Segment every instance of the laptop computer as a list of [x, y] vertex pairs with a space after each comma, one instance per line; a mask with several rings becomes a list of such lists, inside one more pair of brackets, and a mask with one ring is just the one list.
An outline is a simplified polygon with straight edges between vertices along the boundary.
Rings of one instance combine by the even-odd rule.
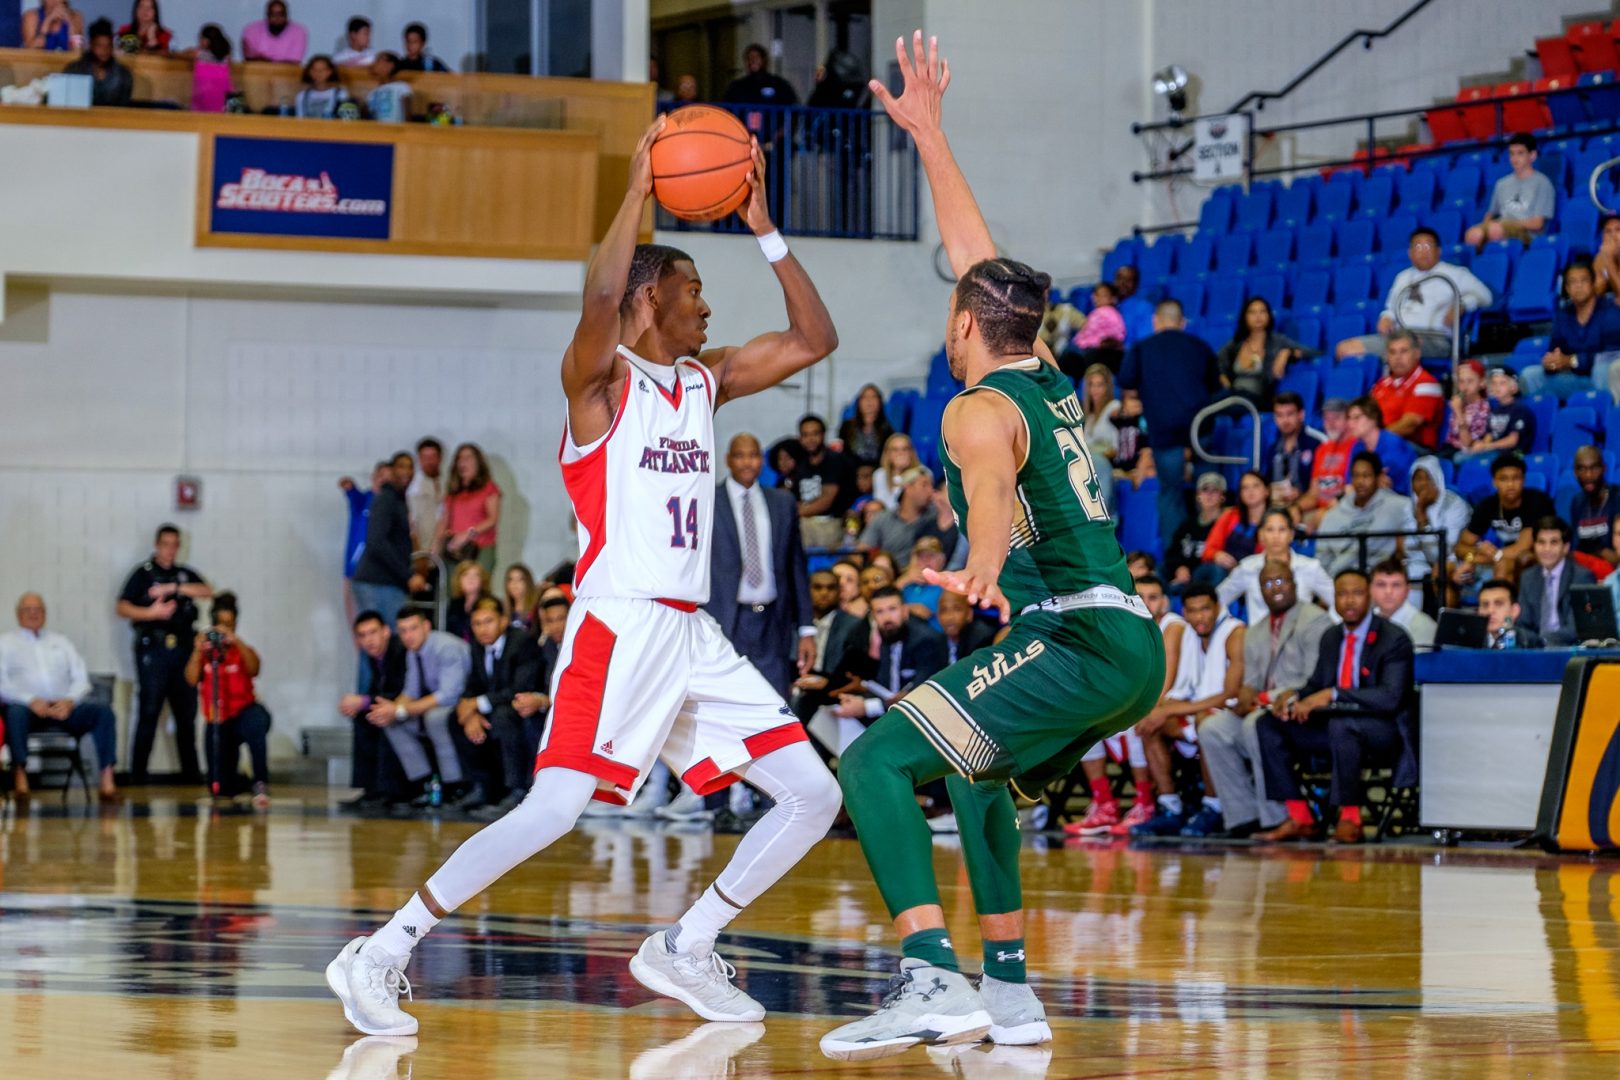
[[1617, 626], [1617, 616], [1613, 593], [1607, 584], [1575, 585], [1570, 591], [1574, 612], [1574, 621], [1577, 640], [1581, 642], [1608, 642], [1620, 638], [1620, 630]]
[[1474, 611], [1444, 607], [1439, 614], [1434, 642], [1436, 650], [1448, 647], [1481, 649], [1487, 647], [1488, 635], [1488, 621], [1486, 617]]

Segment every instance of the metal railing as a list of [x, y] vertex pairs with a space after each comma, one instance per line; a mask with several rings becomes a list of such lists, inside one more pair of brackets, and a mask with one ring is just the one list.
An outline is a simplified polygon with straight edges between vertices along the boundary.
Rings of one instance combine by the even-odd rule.
[[435, 552], [430, 550], [413, 551], [411, 558], [413, 565], [419, 560], [425, 560], [431, 562], [435, 571], [434, 577], [433, 624], [434, 629], [444, 630], [448, 606], [449, 573], [446, 562]]
[[[1261, 459], [1262, 447], [1259, 410], [1254, 403], [1241, 396], [1233, 395], [1211, 403], [1199, 411], [1192, 420], [1190, 434], [1191, 448], [1198, 457], [1207, 462], [1214, 464], [1246, 465], [1251, 468], [1258, 468]], [[1246, 411], [1252, 419], [1253, 453], [1251, 458], [1215, 454], [1205, 450], [1202, 444], [1199, 430], [1204, 421], [1232, 407], [1238, 407]]]
[[[1442, 281], [1453, 293], [1453, 308], [1454, 314], [1451, 327], [1451, 374], [1454, 379], [1460, 362], [1462, 330], [1465, 314], [1462, 308], [1462, 300], [1459, 288], [1450, 278], [1438, 273], [1430, 273], [1412, 283], [1410, 287], [1414, 288], [1432, 280]], [[1397, 307], [1393, 309], [1396, 326], [1405, 329], [1404, 325], [1401, 321], [1399, 311]]]
[[[736, 115], [757, 138], [765, 154], [771, 217], [788, 235], [856, 239], [917, 240], [919, 226], [919, 167], [915, 144], [880, 110], [715, 104]], [[655, 225], [661, 230], [745, 233], [747, 228], [735, 214], [716, 222], [697, 223], [680, 220], [659, 206]]]
[[[1365, 573], [1370, 571], [1374, 562], [1369, 555], [1369, 547], [1374, 541], [1406, 538], [1416, 543], [1416, 552], [1428, 566], [1429, 577], [1441, 599], [1449, 573], [1451, 553], [1446, 542], [1447, 538], [1444, 528], [1327, 533], [1321, 532], [1298, 539], [1311, 541], [1316, 557], [1320, 559], [1320, 545], [1322, 541], [1350, 540], [1356, 543], [1355, 567]], [[1408, 565], [1414, 554], [1413, 544], [1408, 544], [1401, 558], [1404, 565]], [[1351, 498], [1348, 488], [1342, 498]], [[1432, 548], [1426, 546], [1426, 541], [1433, 544]]]

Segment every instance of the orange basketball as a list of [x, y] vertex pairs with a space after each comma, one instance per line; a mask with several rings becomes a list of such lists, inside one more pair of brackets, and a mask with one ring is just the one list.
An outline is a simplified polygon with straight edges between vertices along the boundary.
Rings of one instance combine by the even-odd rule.
[[665, 125], [649, 151], [656, 200], [677, 217], [692, 221], [712, 221], [738, 210], [747, 197], [752, 163], [750, 134], [733, 114], [707, 105], [690, 105], [669, 112]]

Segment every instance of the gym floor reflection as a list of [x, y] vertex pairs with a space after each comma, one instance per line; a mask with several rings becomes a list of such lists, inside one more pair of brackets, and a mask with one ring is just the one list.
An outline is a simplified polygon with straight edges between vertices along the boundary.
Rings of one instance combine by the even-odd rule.
[[[832, 837], [732, 927], [720, 947], [770, 1013], [764, 1025], [709, 1025], [646, 992], [627, 975], [627, 960], [649, 928], [672, 922], [726, 860], [735, 838], [620, 821], [591, 822], [462, 910], [419, 948], [409, 971], [422, 1027], [419, 1040], [358, 1040], [325, 990], [322, 969], [341, 944], [391, 911], [475, 826], [468, 823], [357, 819], [336, 814], [322, 790], [282, 791], [271, 813], [214, 815], [181, 792], [152, 789], [107, 815], [36, 798], [32, 812], [0, 816], [0, 1077], [13, 1077], [637, 1077], [937, 1074], [1012, 1078], [1134, 1076], [1572, 1077], [1620, 1075], [1620, 942], [1615, 863], [1490, 850], [1205, 847], [1198, 850], [1031, 842], [1024, 865], [1033, 979], [1051, 1014], [1057, 1038], [1048, 1050], [987, 1049], [909, 1054], [863, 1065], [823, 1060], [815, 1039], [838, 1018], [871, 1007], [894, 967], [893, 939], [855, 842]], [[976, 968], [977, 936], [957, 850], [939, 842], [935, 861], [961, 956]]]

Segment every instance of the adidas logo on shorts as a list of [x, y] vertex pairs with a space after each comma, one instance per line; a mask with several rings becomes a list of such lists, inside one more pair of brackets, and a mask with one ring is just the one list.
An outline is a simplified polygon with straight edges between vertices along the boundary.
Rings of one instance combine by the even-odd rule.
[[613, 753], [613, 743], [611, 739], [602, 744], [599, 748], [599, 752], [605, 755], [611, 756]]

